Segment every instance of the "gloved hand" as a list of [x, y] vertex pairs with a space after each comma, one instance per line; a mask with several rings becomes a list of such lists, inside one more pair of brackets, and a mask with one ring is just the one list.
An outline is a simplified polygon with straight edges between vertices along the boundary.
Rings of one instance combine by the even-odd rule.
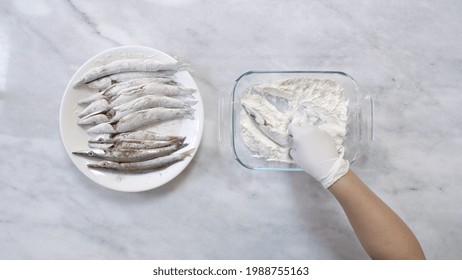
[[300, 125], [291, 124], [289, 127], [289, 132], [293, 138], [293, 146], [289, 152], [292, 157], [301, 168], [321, 183], [324, 188], [328, 188], [339, 179], [346, 174], [349, 168], [349, 162], [340, 157], [337, 151], [333, 138], [320, 129], [313, 126], [308, 123]]

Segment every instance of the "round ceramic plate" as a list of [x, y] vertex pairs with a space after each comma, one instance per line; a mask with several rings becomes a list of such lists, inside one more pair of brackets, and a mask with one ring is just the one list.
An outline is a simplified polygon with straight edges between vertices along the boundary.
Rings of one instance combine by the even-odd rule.
[[67, 86], [62, 100], [60, 112], [60, 127], [62, 139], [66, 150], [72, 161], [82, 173], [95, 182], [105, 187], [115, 190], [129, 192], [138, 192], [156, 188], [170, 181], [183, 171], [189, 164], [198, 148], [202, 137], [204, 118], [204, 113], [202, 100], [196, 84], [188, 71], [180, 71], [175, 74], [176, 81], [180, 83], [185, 87], [195, 89], [194, 97], [197, 102], [194, 106], [194, 120], [182, 119], [170, 121], [145, 129], [162, 134], [187, 136], [185, 142], [189, 145], [180, 151], [193, 148], [194, 152], [182, 161], [163, 169], [147, 173], [131, 174], [87, 168], [87, 164], [96, 160], [90, 159], [72, 154], [73, 151], [89, 150], [88, 140], [95, 136], [87, 134], [85, 129], [77, 125], [78, 113], [84, 108], [77, 104], [80, 99], [94, 94], [97, 90], [82, 86], [74, 87], [75, 83], [88, 71], [93, 68], [122, 58], [153, 58], [165, 62], [172, 62], [177, 60], [162, 52], [151, 48], [139, 46], [125, 46], [107, 50], [95, 56], [86, 62], [74, 75]]

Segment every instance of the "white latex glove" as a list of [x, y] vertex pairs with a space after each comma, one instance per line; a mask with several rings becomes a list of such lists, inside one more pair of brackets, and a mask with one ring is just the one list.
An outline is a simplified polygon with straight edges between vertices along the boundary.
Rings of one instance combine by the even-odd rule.
[[326, 190], [329, 187], [344, 175], [346, 174], [349, 168], [349, 162], [340, 157], [339, 157], [333, 138], [320, 129], [313, 126], [308, 123], [306, 123], [299, 126], [292, 123], [289, 127], [289, 132], [293, 138], [293, 146], [290, 151], [290, 154], [297, 164], [318, 181], [319, 181]]

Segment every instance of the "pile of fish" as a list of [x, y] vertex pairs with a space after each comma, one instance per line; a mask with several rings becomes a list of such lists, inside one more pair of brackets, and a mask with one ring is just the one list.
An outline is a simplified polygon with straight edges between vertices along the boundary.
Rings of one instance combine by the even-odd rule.
[[78, 115], [80, 119], [77, 124], [83, 127], [93, 138], [88, 141], [90, 150], [73, 152], [73, 154], [101, 160], [87, 165], [91, 168], [108, 169], [122, 172], [135, 173], [152, 171], [169, 166], [182, 160], [193, 153], [193, 149], [182, 152], [176, 152], [187, 146], [184, 136], [174, 135], [163, 135], [146, 130], [163, 122], [176, 119], [194, 119], [194, 110], [192, 106], [198, 102], [194, 100], [194, 89], [185, 88], [175, 80], [174, 74], [178, 71], [184, 70], [182, 65], [177, 62], [163, 62], [153, 59], [121, 59], [92, 69], [85, 74], [74, 86], [86, 86], [97, 91], [88, 97], [81, 99], [78, 103], [83, 108]]

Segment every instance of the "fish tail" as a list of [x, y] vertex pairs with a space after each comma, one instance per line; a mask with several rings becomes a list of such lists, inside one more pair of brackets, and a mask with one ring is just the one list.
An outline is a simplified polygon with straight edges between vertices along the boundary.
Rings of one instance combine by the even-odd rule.
[[196, 89], [189, 88], [185, 88], [184, 91], [187, 96], [192, 96], [192, 94], [196, 92]]
[[84, 84], [85, 83], [85, 79], [83, 78], [81, 79], [75, 83], [73, 87], [75, 88], [80, 86]]
[[186, 138], [187, 137], [182, 136], [184, 137], [177, 136], [179, 137], [174, 138], [172, 141], [173, 143], [178, 144], [183, 144]]
[[180, 157], [184, 159], [185, 158], [189, 156], [192, 156], [193, 152], [194, 154], [195, 149], [193, 148], [191, 149], [190, 149], [180, 153]]
[[184, 116], [185, 118], [193, 120], [195, 118], [194, 115], [195, 109], [191, 108], [189, 108], [185, 110], [185, 116]]
[[192, 106], [198, 103], [198, 101], [196, 100], [186, 100], [184, 101], [188, 107], [191, 106]]
[[191, 71], [191, 69], [190, 64], [184, 61], [182, 61], [178, 59], [176, 60], [178, 60], [177, 67], [177, 71]]
[[178, 150], [180, 150], [184, 148], [190, 144], [188, 143], [181, 143], [180, 145], [179, 143]]

